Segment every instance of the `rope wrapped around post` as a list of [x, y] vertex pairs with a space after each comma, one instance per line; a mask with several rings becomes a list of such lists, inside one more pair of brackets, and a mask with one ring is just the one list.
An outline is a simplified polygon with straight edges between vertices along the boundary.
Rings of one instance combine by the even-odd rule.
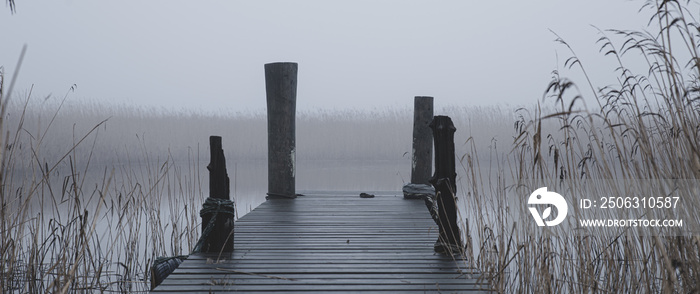
[[[200, 253], [228, 253], [233, 252], [235, 208], [235, 204], [230, 198], [229, 178], [226, 169], [226, 164], [220, 136], [210, 136], [211, 161], [207, 167], [210, 178], [210, 195], [205, 201], [199, 214], [202, 219], [202, 233], [191, 254]], [[151, 289], [155, 288], [187, 258], [187, 256], [178, 256], [174, 257], [162, 257], [153, 262], [151, 269]]]
[[[225, 215], [225, 220], [230, 220], [230, 224], [225, 224], [223, 225], [233, 227], [233, 220], [235, 216], [235, 206], [234, 202], [228, 199], [214, 198], [208, 197], [203, 205], [202, 209], [200, 211], [200, 216], [203, 220], [207, 217], [209, 219], [208, 223], [203, 227], [202, 233], [197, 243], [194, 248], [192, 253], [210, 252], [214, 249], [213, 252], [217, 252], [216, 247], [211, 249], [213, 244], [207, 244], [208, 241], [217, 221], [219, 214]], [[223, 247], [234, 247], [230, 244], [221, 244], [223, 250]], [[228, 242], [229, 237], [224, 239]], [[233, 236], [231, 236], [231, 243], [233, 240]], [[234, 232], [231, 229], [231, 234]]]
[[202, 237], [195, 248], [195, 252], [210, 253], [228, 253], [233, 251], [235, 206], [230, 199], [230, 181], [227, 173], [225, 156], [222, 147], [222, 138], [219, 136], [210, 136], [210, 162], [207, 168], [209, 171], [209, 196], [203, 205], [200, 215], [202, 219]]

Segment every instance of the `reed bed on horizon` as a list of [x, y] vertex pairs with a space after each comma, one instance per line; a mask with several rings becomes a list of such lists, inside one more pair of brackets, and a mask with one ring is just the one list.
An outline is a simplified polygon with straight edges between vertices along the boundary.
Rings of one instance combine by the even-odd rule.
[[[100, 130], [101, 138], [94, 143], [95, 160], [100, 164], [113, 164], [119, 161], [123, 163], [129, 152], [145, 148], [153, 154], [171, 155], [176, 162], [185, 162], [195, 148], [208, 148], [198, 142], [208, 142], [208, 135], [219, 135], [223, 137], [227, 158], [230, 162], [267, 160], [267, 122], [265, 112], [247, 112], [207, 114], [152, 108], [144, 108], [132, 105], [118, 104], [114, 105], [80, 101], [64, 100], [59, 97], [49, 97], [49, 99], [31, 99], [26, 108], [23, 101], [12, 100], [8, 108], [7, 122], [14, 126], [24, 117], [23, 127], [35, 133], [44, 128], [46, 123], [51, 122], [51, 131], [46, 133], [43, 140], [46, 146], [66, 146], [71, 144], [72, 132], [84, 133], [103, 120], [110, 118]], [[413, 112], [407, 105], [412, 105], [412, 97], [406, 97], [407, 106], [369, 111], [357, 110], [337, 110], [319, 109], [300, 112], [297, 116], [297, 159], [302, 161], [351, 159], [358, 160], [403, 160], [410, 157]], [[458, 130], [456, 138], [458, 153], [467, 151], [465, 143], [468, 137], [484, 138], [485, 143], [480, 146], [485, 153], [489, 147], [491, 138], [510, 139], [511, 122], [517, 119], [508, 106], [450, 106], [434, 110], [436, 114], [451, 115]], [[44, 150], [46, 157], [61, 157], [60, 150]], [[76, 147], [80, 152], [93, 147], [87, 145]], [[55, 116], [56, 109], [60, 109], [60, 115]], [[172, 133], [173, 129], [179, 130], [177, 134]]]
[[[486, 276], [499, 293], [695, 293], [700, 291], [700, 237], [694, 232], [667, 234], [629, 230], [619, 233], [601, 228], [583, 234], [572, 229], [582, 229], [575, 223], [566, 230], [549, 227], [544, 229], [533, 226], [526, 205], [527, 196], [539, 187], [548, 186], [569, 196], [584, 196], [592, 186], [615, 195], [621, 185], [631, 185], [633, 189], [643, 189], [651, 181], [686, 180], [696, 184], [700, 174], [700, 62], [699, 53], [700, 25], [696, 22], [698, 3], [681, 1], [649, 1], [643, 6], [652, 12], [649, 32], [612, 30], [602, 31], [598, 41], [602, 54], [612, 62], [618, 77], [614, 84], [598, 88], [590, 82], [585, 66], [566, 42], [557, 35], [557, 40], [570, 54], [562, 69], [555, 70], [543, 101], [556, 107], [553, 112], [537, 109], [518, 109], [513, 144], [504, 146], [509, 150], [489, 154], [489, 162], [480, 161], [475, 149], [465, 154], [461, 161], [463, 176], [460, 185], [467, 244], [466, 255]], [[677, 213], [689, 225], [700, 223], [700, 200], [695, 189], [687, 188], [678, 191], [684, 203]], [[564, 77], [562, 73], [575, 70], [583, 74], [583, 85], [590, 88], [591, 97], [581, 91], [575, 82]], [[498, 167], [494, 173], [483, 173], [484, 163]], [[645, 65], [641, 73], [634, 70], [640, 61]], [[569, 203], [575, 210], [578, 203]]]
[[[3, 129], [0, 177], [0, 218], [2, 228], [0, 242], [0, 289], [5, 293], [146, 292], [149, 288], [149, 266], [157, 256], [187, 254], [198, 237], [199, 218], [196, 207], [201, 206], [202, 196], [199, 169], [186, 170], [175, 164], [172, 155], [162, 154], [155, 160], [145, 146], [110, 166], [96, 164], [100, 153], [96, 146], [107, 119], [83, 130], [76, 130], [85, 126], [54, 130], [56, 119], [61, 118], [59, 108], [42, 129], [39, 124], [31, 128], [24, 124], [28, 109], [25, 104], [13, 125], [8, 123], [5, 114], [0, 119]], [[68, 137], [68, 143], [60, 144], [46, 140], [54, 131]], [[0, 102], [5, 106], [9, 97], [4, 96], [4, 80], [0, 80]], [[194, 152], [188, 159], [191, 166], [201, 165]]]

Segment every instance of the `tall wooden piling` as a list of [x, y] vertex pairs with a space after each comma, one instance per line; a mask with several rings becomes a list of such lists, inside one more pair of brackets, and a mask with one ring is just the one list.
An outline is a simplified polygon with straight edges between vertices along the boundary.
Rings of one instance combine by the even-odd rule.
[[438, 216], [438, 223], [440, 234], [438, 241], [435, 246], [435, 251], [448, 252], [454, 254], [461, 252], [462, 247], [460, 230], [457, 222], [456, 193], [455, 153], [454, 140], [454, 134], [456, 130], [451, 119], [447, 116], [435, 116], [433, 120], [429, 125], [433, 132], [435, 147], [435, 172], [430, 181], [437, 192]]
[[225, 156], [222, 147], [222, 138], [219, 136], [210, 136], [210, 162], [207, 168], [209, 171], [209, 196], [205, 202], [200, 213], [202, 220], [202, 237], [195, 248], [195, 252], [209, 252], [216, 253], [233, 251], [234, 231], [234, 222], [235, 210], [233, 202], [230, 199], [230, 181], [227, 173]]
[[230, 185], [226, 167], [226, 163], [222, 145], [222, 137], [218, 136], [210, 136], [210, 162], [207, 168], [210, 172], [209, 181], [209, 197], [221, 199], [230, 199]]
[[271, 63], [265, 65], [265, 76], [267, 100], [268, 140], [268, 197], [295, 198], [295, 125], [297, 78], [298, 63]]
[[412, 160], [411, 183], [416, 184], [429, 184], [429, 180], [431, 176], [432, 168], [432, 149], [433, 141], [432, 132], [429, 125], [433, 117], [433, 97], [423, 96], [416, 96], [414, 99], [414, 114]]
[[423, 96], [416, 96], [414, 99], [414, 116], [413, 133], [412, 156], [411, 182], [403, 187], [404, 198], [409, 199], [423, 199], [434, 194], [434, 189], [429, 184], [429, 180], [431, 176], [432, 168], [433, 139], [432, 132], [429, 125], [433, 118], [433, 97]]

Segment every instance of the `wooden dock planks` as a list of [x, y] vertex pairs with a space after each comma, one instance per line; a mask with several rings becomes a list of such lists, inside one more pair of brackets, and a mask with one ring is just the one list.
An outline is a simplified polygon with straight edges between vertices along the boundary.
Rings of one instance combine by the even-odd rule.
[[480, 279], [477, 271], [463, 259], [433, 253], [433, 245], [437, 238], [437, 228], [421, 200], [405, 200], [401, 194], [364, 199], [355, 194], [324, 192], [320, 194], [309, 194], [293, 199], [276, 199], [267, 201], [236, 222], [234, 253], [224, 258], [206, 254], [192, 255], [153, 292], [158, 293], [201, 293], [224, 292], [283, 293], [287, 292], [308, 293], [400, 293], [477, 293], [488, 292], [488, 282]]

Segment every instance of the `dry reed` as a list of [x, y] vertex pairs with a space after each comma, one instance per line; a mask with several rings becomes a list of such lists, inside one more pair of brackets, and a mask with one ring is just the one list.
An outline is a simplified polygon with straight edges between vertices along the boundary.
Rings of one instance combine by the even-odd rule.
[[[619, 185], [631, 183], [641, 190], [648, 182], [671, 179], [695, 182], [700, 175], [700, 146], [699, 95], [700, 60], [698, 56], [699, 26], [691, 12], [698, 9], [696, 3], [677, 1], [648, 1], [643, 7], [654, 12], [650, 21], [652, 32], [610, 30], [601, 32], [598, 42], [604, 55], [615, 63], [616, 84], [598, 88], [592, 83], [583, 64], [568, 44], [557, 35], [557, 41], [572, 55], [564, 62], [564, 69], [553, 71], [553, 79], [545, 92], [544, 102], [553, 104], [554, 110], [518, 109], [513, 145], [507, 151], [493, 154], [489, 164], [497, 166], [496, 172], [485, 174], [475, 151], [468, 152], [461, 161], [465, 177], [461, 183], [464, 199], [465, 227], [472, 233], [466, 236], [469, 256], [491, 281], [495, 290], [502, 293], [694, 293], [699, 291], [700, 271], [700, 239], [692, 233], [669, 235], [628, 231], [613, 235], [603, 229], [593, 230], [588, 233], [533, 227], [523, 199], [538, 187], [550, 185], [565, 191], [569, 197], [586, 195], [590, 186], [614, 193]], [[700, 202], [692, 190], [682, 191], [685, 212], [680, 214], [686, 223], [698, 224], [700, 215], [695, 211]], [[575, 82], [561, 76], [562, 71], [580, 70], [592, 97], [585, 98]], [[638, 73], [633, 69], [641, 59], [646, 68]]]

